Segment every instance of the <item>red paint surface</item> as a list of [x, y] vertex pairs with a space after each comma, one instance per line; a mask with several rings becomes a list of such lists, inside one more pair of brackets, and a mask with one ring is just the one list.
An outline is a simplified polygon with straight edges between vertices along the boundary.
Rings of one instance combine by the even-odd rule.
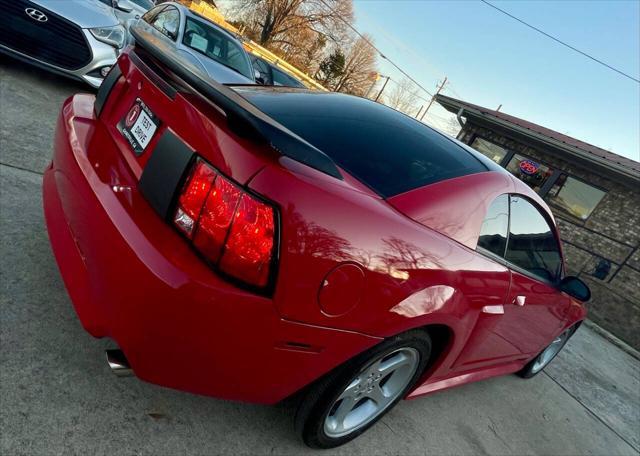
[[[125, 77], [116, 85], [99, 121], [92, 114], [94, 96], [78, 95], [66, 101], [57, 126], [53, 163], [44, 176], [44, 209], [52, 247], [71, 298], [84, 327], [95, 337], [112, 337], [124, 351], [138, 377], [157, 384], [218, 397], [265, 403], [276, 403], [385, 337], [432, 324], [447, 327], [450, 337], [442, 354], [424, 375], [410, 397], [518, 369], [565, 328], [585, 317], [584, 307], [552, 287], [520, 275], [474, 251], [485, 210], [495, 196], [507, 192], [522, 193], [549, 208], [523, 184], [505, 174], [489, 172], [448, 181], [382, 201], [350, 176], [341, 181], [261, 149], [229, 132], [217, 110], [180, 95], [171, 101], [131, 65], [126, 55], [119, 61]], [[223, 280], [198, 257], [185, 238], [153, 211], [137, 190], [139, 176], [163, 128], [169, 128], [220, 171], [277, 205], [280, 215], [280, 247], [274, 296], [260, 296]], [[114, 126], [130, 108], [139, 96], [163, 123], [146, 152], [137, 158]], [[341, 264], [359, 265], [363, 286], [347, 290], [352, 270], [335, 277], [337, 290], [320, 291], [328, 274]], [[504, 316], [482, 313], [483, 306], [504, 305]], [[339, 305], [340, 290], [350, 299], [358, 299], [357, 305]], [[527, 295], [527, 306], [513, 305], [514, 295]]]

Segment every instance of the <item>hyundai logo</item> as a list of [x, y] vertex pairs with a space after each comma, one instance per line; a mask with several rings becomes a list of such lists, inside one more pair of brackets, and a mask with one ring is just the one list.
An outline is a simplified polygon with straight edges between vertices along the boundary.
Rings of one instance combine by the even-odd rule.
[[32, 19], [39, 22], [45, 22], [49, 19], [48, 18], [44, 13], [34, 8], [25, 8], [25, 13]]

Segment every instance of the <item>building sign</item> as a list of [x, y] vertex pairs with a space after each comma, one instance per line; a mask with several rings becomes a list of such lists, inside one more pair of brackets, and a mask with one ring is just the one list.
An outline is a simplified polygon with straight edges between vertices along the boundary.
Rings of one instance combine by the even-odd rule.
[[541, 166], [537, 163], [531, 160], [526, 159], [528, 160], [522, 160], [519, 165], [519, 167], [520, 171], [527, 175], [533, 175], [537, 173], [540, 167]]

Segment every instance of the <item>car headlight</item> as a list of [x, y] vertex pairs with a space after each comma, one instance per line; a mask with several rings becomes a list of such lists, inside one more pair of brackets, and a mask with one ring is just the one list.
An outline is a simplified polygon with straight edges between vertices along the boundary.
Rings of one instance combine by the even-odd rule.
[[104, 27], [90, 28], [89, 30], [94, 37], [98, 40], [111, 45], [119, 49], [123, 47], [125, 43], [125, 29], [120, 25], [109, 27]]

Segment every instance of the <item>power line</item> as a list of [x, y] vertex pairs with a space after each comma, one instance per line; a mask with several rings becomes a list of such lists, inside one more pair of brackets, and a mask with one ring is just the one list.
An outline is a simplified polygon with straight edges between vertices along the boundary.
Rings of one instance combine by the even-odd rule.
[[481, 2], [494, 9], [524, 25], [538, 32], [564, 46], [618, 73], [621, 75], [634, 81], [640, 83], [640, 79], [635, 78], [593, 56], [590, 55], [561, 40], [526, 22], [500, 8], [486, 0], [480, 0]]
[[448, 79], [445, 75], [445, 77], [441, 84], [437, 88], [436, 93], [431, 99], [420, 119], [422, 121], [425, 115], [428, 111], [435, 100], [436, 95], [438, 95], [445, 86], [447, 82]]
[[[336, 16], [344, 23], [354, 32], [375, 50], [380, 56], [382, 58], [386, 60], [405, 76], [430, 96], [434, 96], [431, 92], [427, 90], [420, 84], [391, 60], [387, 57], [370, 41], [364, 36], [352, 25], [345, 19], [339, 16]], [[331, 10], [332, 10], [331, 6], [327, 4], [325, 0], [320, 0], [321, 3]]]
[[[422, 100], [429, 103], [430, 99], [422, 97], [423, 96], [417, 95], [413, 95], [414, 97]], [[401, 87], [401, 83], [390, 77], [389, 78], [390, 82], [391, 82], [396, 85], [396, 86]]]

